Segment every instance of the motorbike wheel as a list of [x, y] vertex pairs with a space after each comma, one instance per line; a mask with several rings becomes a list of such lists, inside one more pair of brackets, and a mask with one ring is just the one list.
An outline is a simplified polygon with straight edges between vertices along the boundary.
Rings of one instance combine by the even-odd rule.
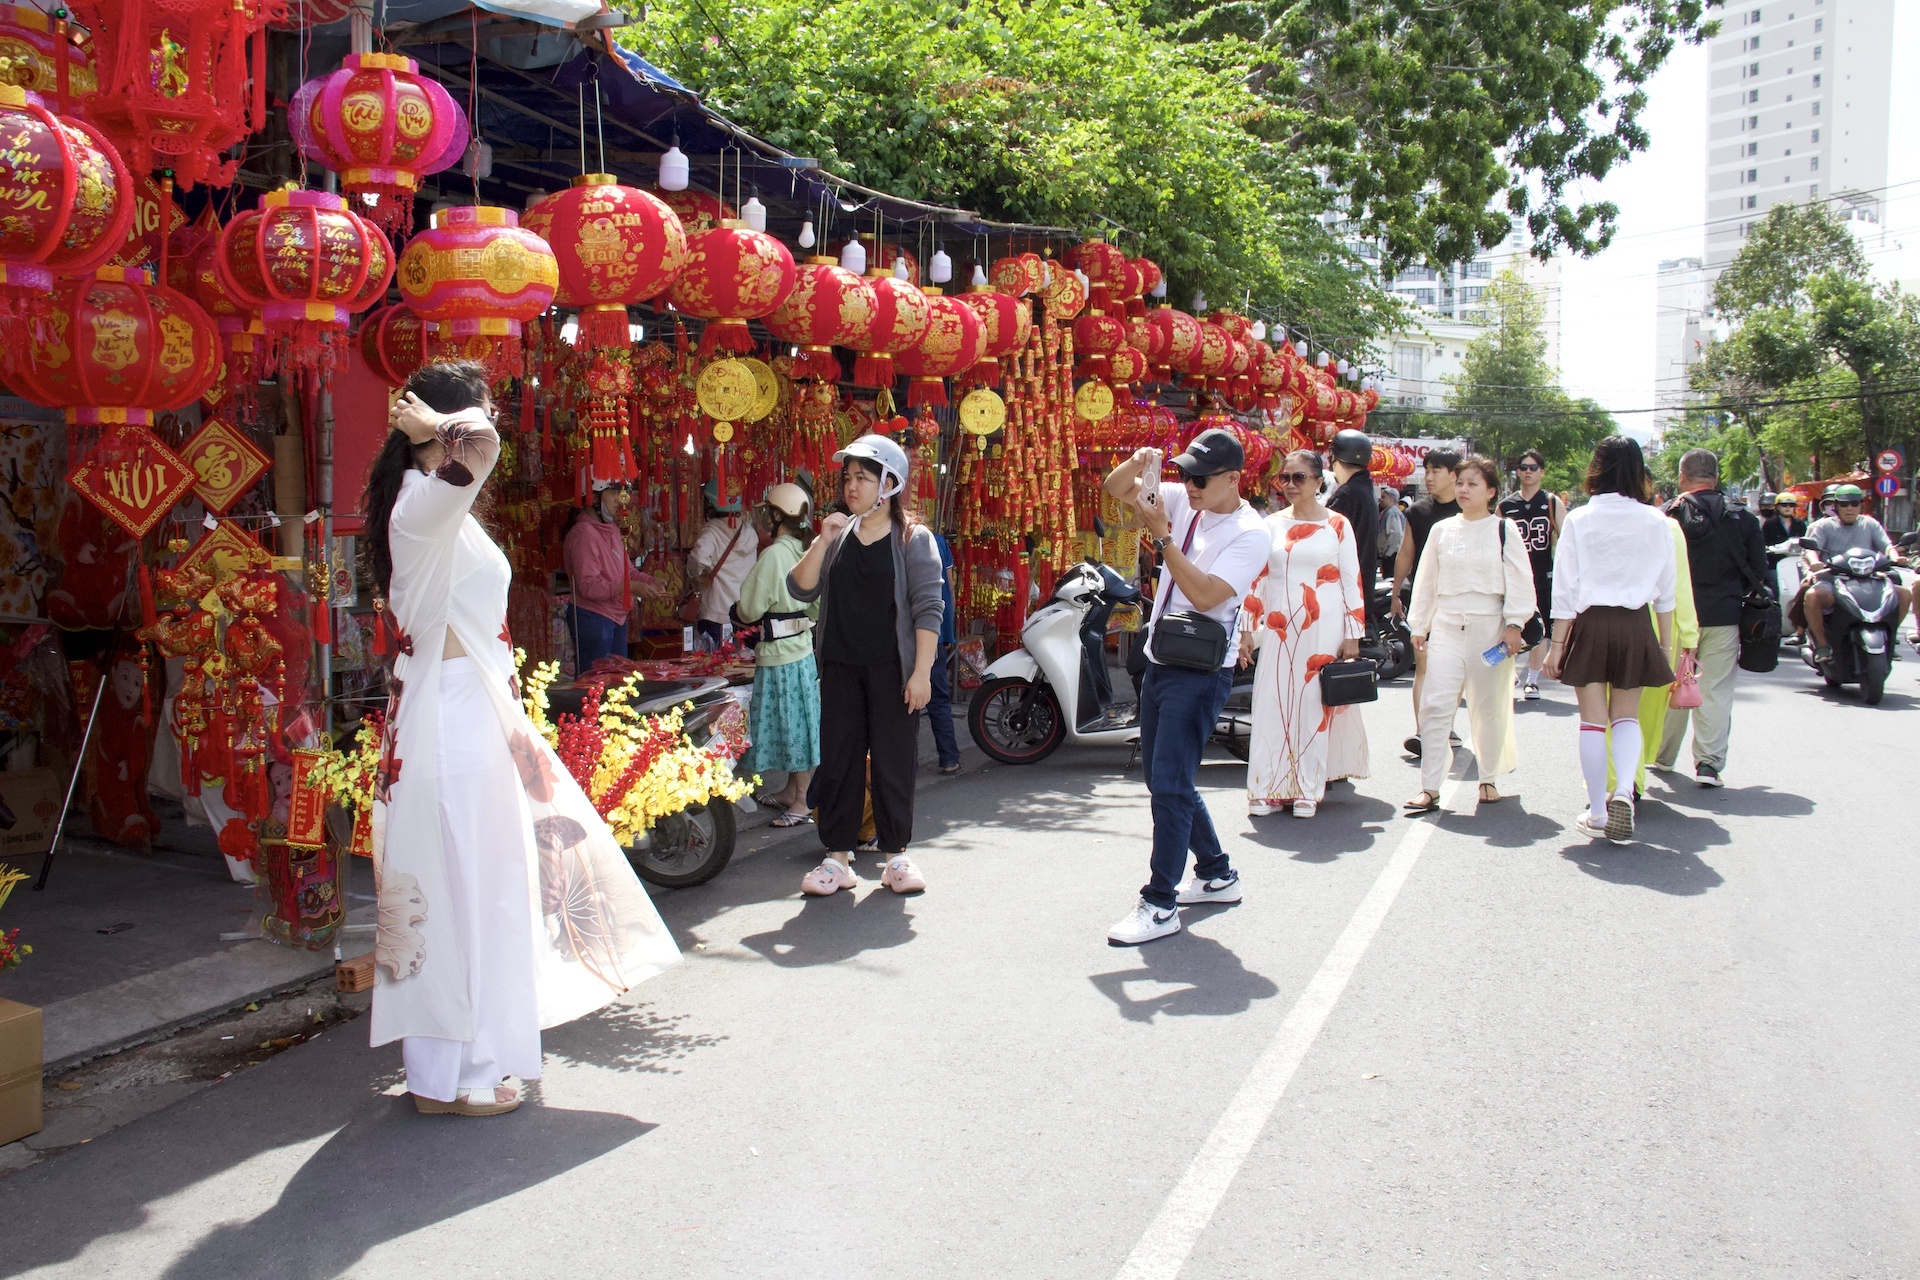
[[650, 832], [651, 840], [645, 849], [627, 849], [628, 860], [641, 880], [666, 888], [692, 887], [713, 879], [726, 867], [735, 849], [737, 827], [732, 803], [717, 799], [711, 804], [693, 807], [659, 819]]
[[1249, 680], [1234, 684], [1218, 718], [1214, 737], [1229, 753], [1242, 762], [1249, 760], [1251, 745], [1251, 710], [1252, 686]]
[[1863, 702], [1870, 706], [1878, 705], [1882, 700], [1891, 661], [1886, 653], [1876, 654], [1862, 654], [1862, 670], [1860, 686]]
[[1381, 656], [1377, 660], [1377, 679], [1381, 682], [1393, 680], [1413, 669], [1415, 657], [1410, 635], [1403, 627], [1397, 627], [1382, 634], [1378, 647]]
[[1064, 718], [1057, 697], [1049, 686], [1014, 677], [1002, 677], [985, 681], [974, 695], [968, 710], [968, 727], [974, 741], [990, 759], [1013, 766], [1037, 763], [1058, 748], [1065, 738]]

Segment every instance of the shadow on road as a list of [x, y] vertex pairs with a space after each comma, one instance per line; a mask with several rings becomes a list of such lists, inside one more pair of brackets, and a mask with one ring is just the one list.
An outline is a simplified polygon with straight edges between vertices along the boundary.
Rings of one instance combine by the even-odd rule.
[[1493, 804], [1480, 803], [1472, 816], [1444, 811], [1436, 818], [1435, 825], [1444, 830], [1474, 836], [1487, 845], [1499, 848], [1527, 848], [1551, 839], [1565, 829], [1564, 824], [1544, 815], [1528, 812], [1519, 795], [1506, 795]]
[[[1092, 985], [1113, 1002], [1123, 1019], [1149, 1023], [1159, 1016], [1229, 1016], [1245, 1012], [1253, 1001], [1273, 997], [1279, 988], [1264, 976], [1248, 971], [1236, 953], [1215, 940], [1193, 934], [1189, 928], [1174, 936], [1146, 945], [1138, 950], [1143, 967], [1090, 975]], [[1128, 983], [1181, 984], [1177, 989], [1135, 999], [1127, 990]], [[1188, 925], [1226, 908], [1189, 909], [1184, 915]]]
[[1695, 853], [1662, 846], [1651, 841], [1643, 830], [1638, 844], [1621, 846], [1602, 841], [1583, 842], [1564, 849], [1561, 855], [1589, 875], [1610, 883], [1642, 887], [1677, 896], [1701, 895], [1724, 884], [1723, 877]]
[[663, 1014], [644, 1004], [614, 1003], [575, 1021], [541, 1033], [545, 1057], [638, 1073], [667, 1073], [677, 1070], [676, 1064], [697, 1050], [716, 1046], [727, 1037], [688, 1031], [681, 1026], [691, 1016], [685, 1013]]
[[830, 897], [805, 899], [797, 912], [778, 929], [744, 937], [740, 943], [775, 964], [789, 968], [838, 963], [870, 951], [895, 947], [911, 941], [915, 934], [905, 898], [868, 879], [857, 893], [844, 891]]
[[1331, 782], [1314, 818], [1298, 821], [1284, 810], [1266, 817], [1249, 819], [1241, 835], [1255, 845], [1280, 851], [1289, 851], [1292, 860], [1320, 864], [1333, 863], [1345, 854], [1361, 852], [1371, 847], [1393, 816], [1394, 808], [1386, 801], [1358, 793], [1348, 781]]
[[1666, 791], [1657, 798], [1666, 805], [1732, 816], [1753, 817], [1809, 816], [1814, 812], [1815, 805], [1810, 799], [1793, 793], [1776, 791], [1762, 786], [1716, 788], [1705, 788], [1681, 777], [1667, 779]]

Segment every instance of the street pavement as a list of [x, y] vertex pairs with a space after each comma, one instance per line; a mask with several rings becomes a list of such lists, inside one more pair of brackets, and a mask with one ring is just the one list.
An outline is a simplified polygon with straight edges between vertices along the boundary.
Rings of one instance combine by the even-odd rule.
[[1244, 905], [1186, 910], [1186, 933], [1139, 950], [1109, 948], [1104, 931], [1131, 906], [1147, 863], [1147, 797], [1123, 750], [1064, 750], [1043, 765], [923, 780], [914, 849], [932, 889], [908, 900], [882, 890], [869, 860], [858, 893], [803, 901], [797, 881], [819, 852], [810, 832], [745, 857], [711, 885], [659, 898], [688, 959], [607, 1011], [547, 1034], [547, 1073], [518, 1113], [494, 1121], [418, 1116], [399, 1092], [399, 1053], [366, 1048], [364, 1021], [350, 1022], [185, 1100], [0, 1182], [0, 1275], [44, 1277], [757, 1277], [1201, 1280], [1230, 1277], [1912, 1277], [1920, 1274], [1920, 1067], [1914, 1056], [1920, 901], [1907, 790], [1920, 662], [1900, 665], [1881, 708], [1830, 693], [1789, 654], [1776, 674], [1741, 678], [1726, 791], [1655, 777], [1635, 847], [1591, 845], [1570, 833], [1582, 797], [1569, 693], [1518, 708], [1521, 766], [1501, 804], [1476, 807], [1471, 785], [1450, 786], [1453, 813], [1413, 821], [1396, 812], [1418, 783], [1397, 745], [1412, 729], [1404, 681], [1367, 710], [1373, 776], [1334, 787], [1315, 820], [1245, 817], [1242, 769], [1221, 756], [1202, 771], [1212, 813], [1248, 885]]

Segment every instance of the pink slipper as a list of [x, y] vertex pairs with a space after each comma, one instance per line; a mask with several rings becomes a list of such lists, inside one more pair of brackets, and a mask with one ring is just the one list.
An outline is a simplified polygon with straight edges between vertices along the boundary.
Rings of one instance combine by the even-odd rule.
[[906, 855], [897, 855], [889, 860], [881, 878], [881, 884], [899, 895], [924, 891], [927, 885], [924, 877]]
[[843, 889], [856, 889], [860, 880], [849, 866], [829, 857], [803, 877], [802, 886], [803, 893], [812, 896], [830, 896]]

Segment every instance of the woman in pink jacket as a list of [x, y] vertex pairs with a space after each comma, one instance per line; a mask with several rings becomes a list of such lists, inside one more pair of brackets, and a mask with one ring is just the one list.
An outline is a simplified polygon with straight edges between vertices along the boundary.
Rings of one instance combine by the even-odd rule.
[[574, 593], [569, 618], [575, 642], [575, 673], [583, 675], [605, 655], [627, 656], [628, 620], [633, 607], [633, 589], [637, 584], [643, 597], [653, 598], [662, 593], [658, 582], [629, 563], [618, 515], [629, 500], [627, 486], [600, 481], [594, 483], [594, 504], [574, 512], [564, 536], [564, 563]]

